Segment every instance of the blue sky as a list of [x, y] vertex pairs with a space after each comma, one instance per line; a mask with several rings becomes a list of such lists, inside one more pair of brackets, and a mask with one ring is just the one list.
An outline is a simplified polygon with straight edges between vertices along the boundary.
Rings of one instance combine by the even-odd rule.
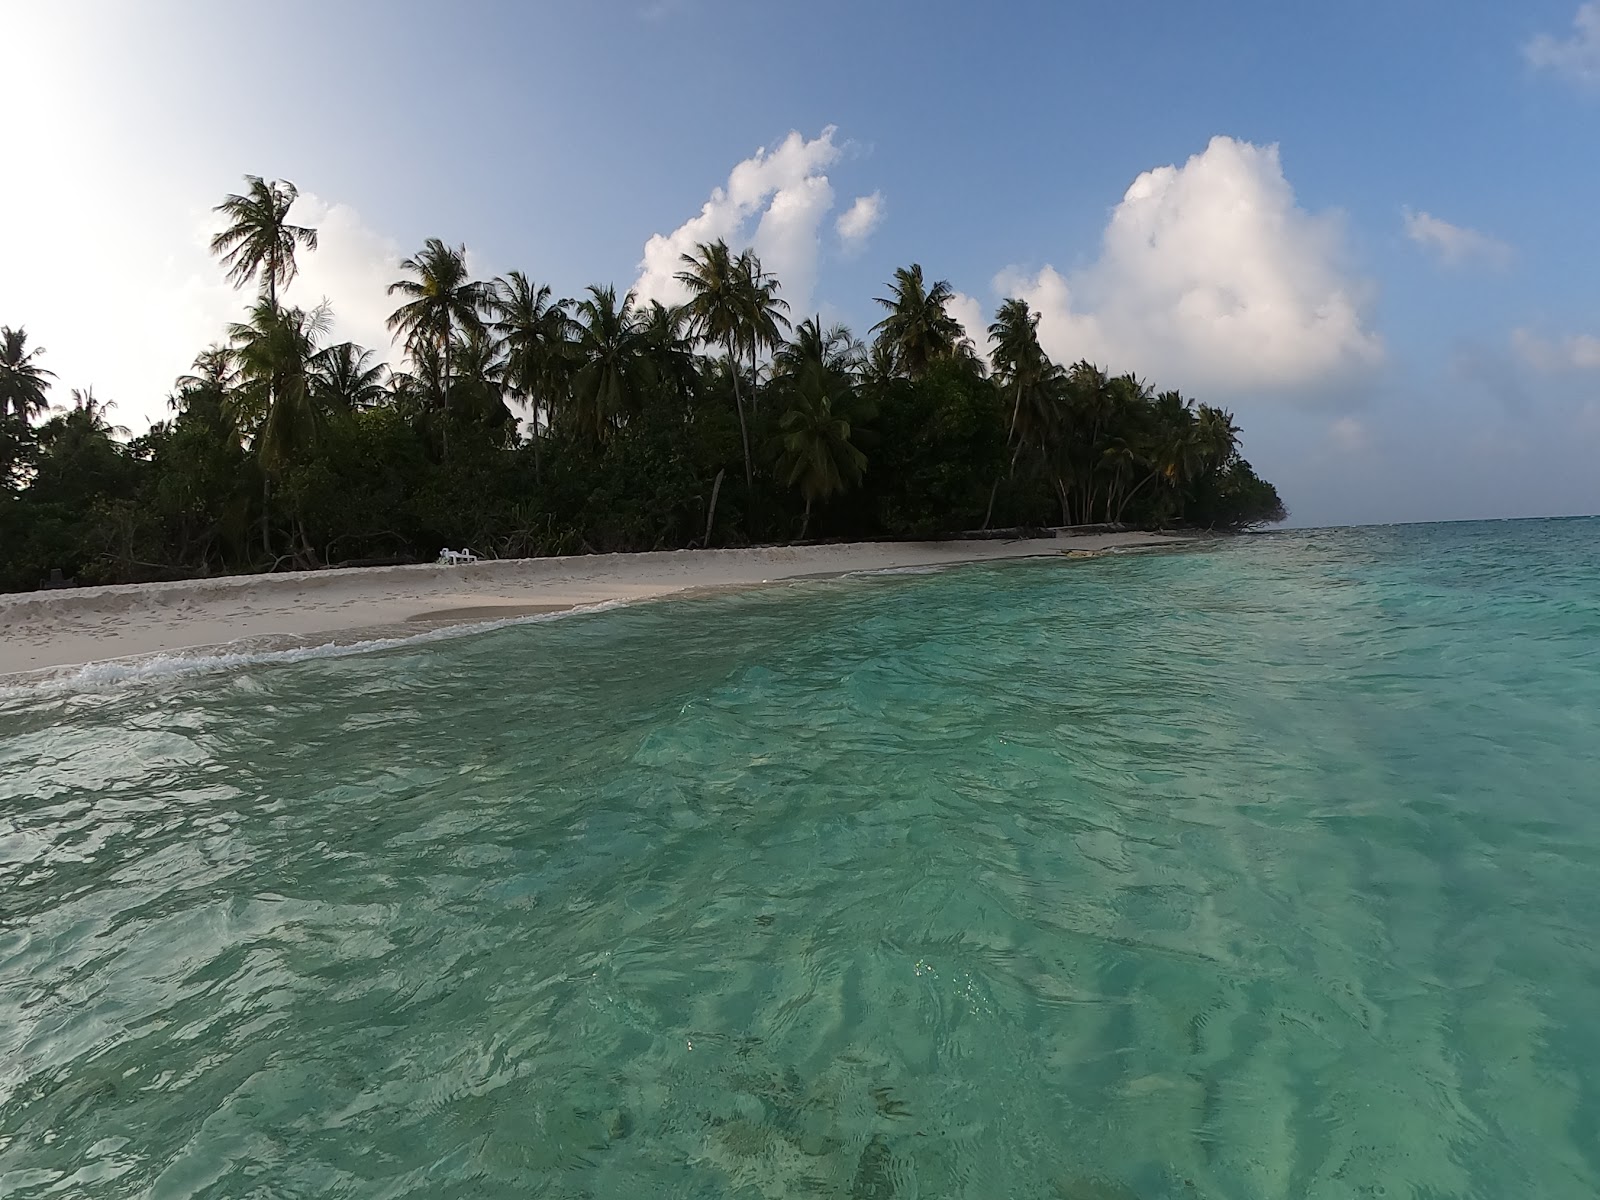
[[[980, 326], [1004, 292], [1021, 292], [1043, 308], [1046, 343], [1063, 360], [1087, 356], [1237, 411], [1252, 461], [1279, 486], [1300, 524], [1600, 511], [1600, 319], [1594, 201], [1600, 189], [1600, 6], [1571, 0], [1355, 0], [1337, 6], [1270, 3], [758, 3], [751, 0], [598, 0], [561, 4], [282, 3], [260, 11], [177, 0], [135, 5], [6, 0], [0, 26], [23, 52], [0, 92], [35, 169], [0, 190], [0, 323], [27, 325], [65, 389], [92, 383], [132, 426], [161, 413], [167, 386], [240, 306], [203, 250], [212, 206], [248, 172], [296, 181], [325, 242], [292, 294], [303, 304], [329, 297], [345, 335], [380, 345], [394, 258], [432, 235], [466, 243], [484, 274], [519, 268], [569, 294], [596, 280], [660, 290], [641, 264], [652, 236], [666, 257], [698, 229], [752, 236], [806, 304], [865, 330], [889, 272], [913, 260], [963, 293], [963, 317]], [[729, 198], [685, 230], [741, 162], [749, 203]], [[837, 222], [863, 196], [862, 218], [846, 239]]]

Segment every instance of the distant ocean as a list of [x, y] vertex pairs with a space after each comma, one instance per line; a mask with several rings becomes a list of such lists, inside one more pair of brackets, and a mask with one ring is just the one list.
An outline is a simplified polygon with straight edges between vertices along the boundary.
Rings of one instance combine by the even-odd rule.
[[41, 1197], [1064, 1197], [1068, 1200], [1466, 1197], [1590, 1200], [1600, 1192], [1600, 519], [1279, 532], [1174, 551], [838, 580], [632, 607], [350, 655], [271, 661], [0, 697], [0, 1196]]

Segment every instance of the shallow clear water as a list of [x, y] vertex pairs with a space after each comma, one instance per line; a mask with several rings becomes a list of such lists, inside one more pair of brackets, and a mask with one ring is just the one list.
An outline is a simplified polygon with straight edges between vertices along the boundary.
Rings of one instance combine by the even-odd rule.
[[806, 584], [753, 594], [646, 606], [369, 653], [0, 700], [0, 1196], [475, 1196], [1264, 1198], [1271, 1197], [1594, 1197], [1600, 1173], [1600, 520], [1294, 533], [1238, 540], [1195, 551]]

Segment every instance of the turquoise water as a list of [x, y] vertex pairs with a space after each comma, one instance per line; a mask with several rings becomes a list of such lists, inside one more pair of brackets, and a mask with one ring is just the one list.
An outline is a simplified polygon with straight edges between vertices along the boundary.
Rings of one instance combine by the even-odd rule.
[[0, 699], [0, 1196], [33, 1197], [1065, 1197], [1071, 1200], [1309, 1197], [1594, 1197], [1600, 1171], [1600, 520], [1285, 533], [1170, 553], [811, 583], [743, 595], [638, 607], [367, 653]]

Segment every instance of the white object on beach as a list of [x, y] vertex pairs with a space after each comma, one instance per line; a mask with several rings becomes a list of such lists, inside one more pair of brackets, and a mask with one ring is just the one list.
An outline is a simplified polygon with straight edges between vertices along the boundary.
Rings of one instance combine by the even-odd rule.
[[456, 550], [445, 548], [440, 551], [438, 563], [444, 565], [458, 565], [474, 563], [480, 561], [478, 556], [468, 549]]

